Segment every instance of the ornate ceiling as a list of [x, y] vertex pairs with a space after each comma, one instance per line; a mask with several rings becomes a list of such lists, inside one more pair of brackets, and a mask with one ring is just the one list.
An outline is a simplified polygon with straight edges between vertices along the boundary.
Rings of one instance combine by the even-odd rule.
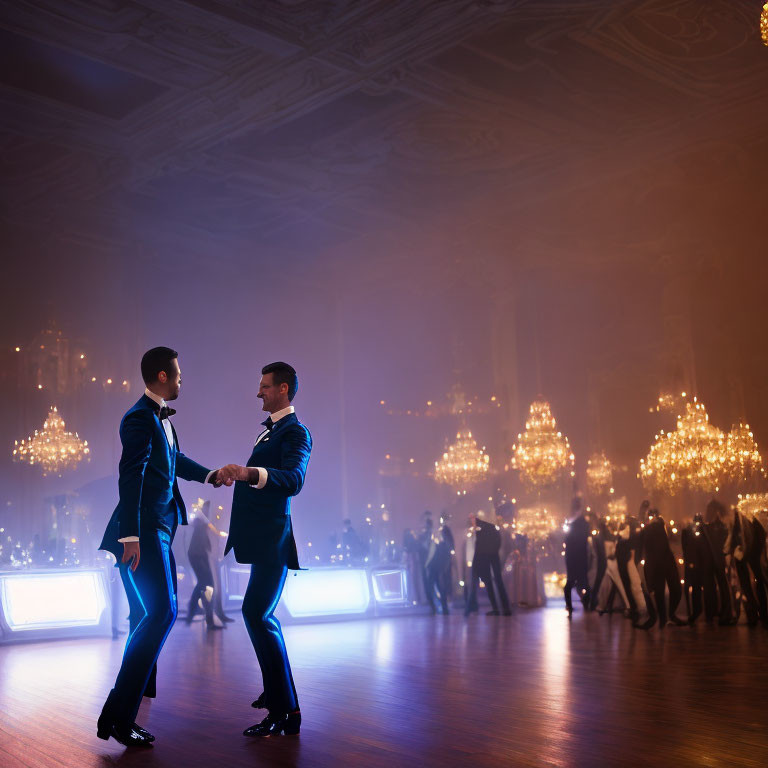
[[[374, 233], [419, 235], [427, 221], [468, 242], [483, 232], [495, 260], [511, 238], [521, 259], [558, 254], [600, 266], [622, 255], [644, 257], [659, 239], [675, 237], [686, 209], [685, 188], [705, 190], [766, 157], [768, 145], [768, 53], [758, 38], [759, 3], [728, 0], [516, 0], [241, 1], [235, 0], [46, 0], [18, 1], [0, 7], [0, 159], [3, 169], [2, 218], [7, 232], [41, 234], [109, 247], [132, 231], [162, 243], [216, 238], [298, 253], [337, 253]], [[618, 217], [622, 227], [606, 227], [602, 250], [591, 235], [597, 221]], [[659, 225], [648, 233], [649, 216]]]

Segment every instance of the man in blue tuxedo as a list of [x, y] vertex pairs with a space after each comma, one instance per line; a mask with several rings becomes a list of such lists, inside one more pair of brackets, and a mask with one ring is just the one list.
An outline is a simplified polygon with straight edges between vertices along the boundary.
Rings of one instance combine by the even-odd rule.
[[224, 553], [234, 548], [236, 561], [251, 564], [251, 573], [242, 608], [245, 624], [256, 653], [263, 677], [264, 691], [252, 705], [257, 708], [266, 708], [269, 714], [262, 722], [245, 730], [243, 735], [265, 737], [282, 733], [294, 735], [299, 733], [301, 718], [296, 692], [280, 624], [273, 614], [281, 596], [288, 569], [300, 570], [291, 522], [290, 499], [301, 491], [312, 447], [312, 439], [308, 429], [298, 420], [291, 403], [298, 389], [298, 378], [294, 368], [282, 361], [264, 366], [257, 396], [263, 401], [262, 409], [270, 414], [245, 466], [227, 465], [220, 470], [220, 478], [228, 485], [235, 483], [229, 535]]
[[155, 738], [134, 722], [143, 694], [153, 694], [156, 661], [177, 614], [176, 569], [171, 546], [177, 526], [187, 524], [186, 509], [177, 484], [178, 478], [221, 486], [218, 472], [205, 468], [180, 452], [176, 431], [168, 418], [176, 412], [165, 404], [179, 397], [181, 378], [177, 352], [167, 347], [157, 347], [146, 352], [141, 361], [141, 373], [146, 386], [144, 395], [123, 417], [120, 427], [122, 451], [119, 467], [119, 500], [106, 529], [100, 548], [112, 553], [118, 562], [131, 611], [131, 629], [119, 673], [98, 720], [97, 735], [106, 740], [111, 736], [125, 746], [150, 747]]

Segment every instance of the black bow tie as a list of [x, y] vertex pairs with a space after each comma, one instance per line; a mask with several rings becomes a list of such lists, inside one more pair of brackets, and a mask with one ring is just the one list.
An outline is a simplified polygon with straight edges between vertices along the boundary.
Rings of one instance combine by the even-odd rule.
[[176, 410], [168, 407], [164, 406], [159, 409], [158, 418], [161, 420], [165, 419], [176, 414]]
[[262, 424], [266, 430], [271, 431], [274, 425], [274, 424], [270, 415]]

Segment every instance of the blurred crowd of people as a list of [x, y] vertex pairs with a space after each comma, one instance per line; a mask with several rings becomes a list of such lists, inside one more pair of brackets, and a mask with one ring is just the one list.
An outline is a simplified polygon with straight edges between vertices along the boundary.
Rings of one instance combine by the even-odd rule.
[[586, 509], [578, 496], [573, 500], [571, 517], [564, 542], [567, 579], [564, 592], [568, 616], [572, 616], [572, 593], [574, 589], [585, 610], [602, 614], [620, 611], [640, 630], [669, 625], [694, 625], [703, 614], [705, 622], [729, 625], [737, 623], [743, 612], [749, 625], [760, 623], [768, 629], [768, 560], [766, 556], [766, 529], [757, 515], [728, 508], [716, 499], [710, 500], [703, 514], [697, 513], [689, 523], [676, 525], [673, 519], [667, 522], [648, 500], [642, 502], [637, 515], [624, 515], [618, 518], [602, 517]]
[[513, 511], [501, 507], [493, 513], [493, 520], [485, 519], [483, 512], [470, 516], [455, 536], [446, 512], [435, 521], [430, 511], [424, 511], [419, 527], [405, 529], [399, 541], [379, 533], [376, 525], [367, 517], [359, 534], [350, 520], [344, 520], [341, 537], [329, 537], [328, 552], [314, 554], [317, 561], [338, 565], [374, 565], [395, 564], [404, 565], [407, 573], [408, 600], [411, 604], [428, 606], [433, 613], [449, 614], [452, 608], [468, 614], [479, 611], [480, 603], [488, 602], [488, 615], [510, 615], [515, 605], [535, 607], [546, 604], [542, 560], [527, 537], [516, 532], [512, 521]]

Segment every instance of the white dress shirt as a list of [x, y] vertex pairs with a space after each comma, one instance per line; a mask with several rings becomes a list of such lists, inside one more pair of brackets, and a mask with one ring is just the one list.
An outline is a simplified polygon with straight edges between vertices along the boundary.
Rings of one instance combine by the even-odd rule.
[[[274, 427], [277, 422], [284, 417], [295, 412], [294, 406], [289, 406], [270, 415]], [[252, 486], [258, 490], [264, 488], [268, 480], [268, 473], [266, 469], [262, 467], [257, 467], [258, 475], [259, 478], [257, 483]], [[271, 431], [265, 428], [259, 435], [254, 444], [258, 445]]]
[[[174, 446], [173, 432], [170, 423], [169, 419], [165, 418], [161, 420], [161, 422], [170, 448]], [[147, 388], [145, 391], [145, 395], [159, 405], [160, 409], [168, 406], [164, 399]]]

